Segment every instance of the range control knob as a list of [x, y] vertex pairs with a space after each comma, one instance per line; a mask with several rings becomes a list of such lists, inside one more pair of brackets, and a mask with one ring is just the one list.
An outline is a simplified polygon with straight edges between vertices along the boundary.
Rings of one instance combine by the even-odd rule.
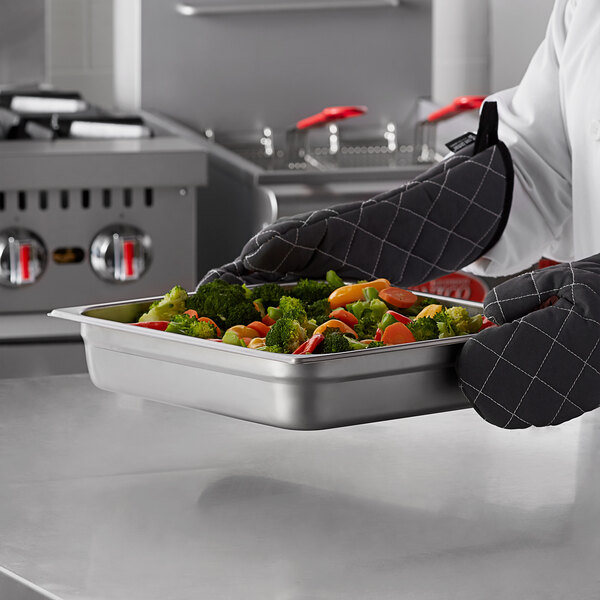
[[112, 225], [99, 232], [93, 240], [90, 249], [91, 266], [98, 276], [105, 280], [116, 282], [124, 282], [138, 280], [148, 268], [151, 260], [151, 240], [149, 236], [134, 226], [122, 225]]
[[9, 287], [18, 287], [34, 283], [41, 275], [45, 269], [47, 258], [47, 252], [41, 239], [31, 231], [20, 228], [13, 228], [0, 231], [0, 284]]

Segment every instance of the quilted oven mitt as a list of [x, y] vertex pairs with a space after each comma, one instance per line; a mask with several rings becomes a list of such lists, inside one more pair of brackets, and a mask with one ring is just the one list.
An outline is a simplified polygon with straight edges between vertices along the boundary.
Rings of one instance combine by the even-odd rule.
[[477, 412], [490, 423], [505, 428], [556, 425], [599, 407], [600, 400], [600, 254], [587, 259], [547, 268], [519, 276], [492, 289], [485, 299], [484, 310], [487, 317], [500, 326], [486, 329], [467, 341], [459, 357], [457, 368], [461, 388]]
[[349, 203], [277, 221], [261, 231], [248, 242], [236, 260], [222, 267], [209, 271], [201, 281], [200, 285], [218, 278], [235, 283], [296, 280], [301, 277], [319, 278], [332, 268], [344, 279], [364, 279], [384, 277], [397, 285], [410, 286], [453, 272], [474, 261], [496, 242], [505, 226], [512, 198], [513, 170], [509, 151], [497, 136], [498, 115], [495, 102], [484, 104], [475, 143], [425, 172], [414, 181], [366, 201]]

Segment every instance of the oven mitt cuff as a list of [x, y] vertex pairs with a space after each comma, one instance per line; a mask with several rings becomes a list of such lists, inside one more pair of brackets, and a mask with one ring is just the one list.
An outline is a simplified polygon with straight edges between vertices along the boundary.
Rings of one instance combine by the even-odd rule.
[[477, 259], [496, 243], [506, 224], [512, 199], [513, 169], [509, 151], [497, 136], [498, 115], [495, 103], [486, 103], [482, 110], [477, 138], [474, 144], [430, 169], [405, 185], [365, 201], [349, 203], [276, 221], [253, 237], [244, 247], [239, 258], [230, 264], [207, 273], [200, 284], [219, 278], [234, 282], [295, 280], [301, 277], [321, 278], [332, 268], [344, 279], [366, 279], [385, 277], [395, 284], [406, 286], [415, 285], [455, 271]]
[[543, 269], [519, 276], [500, 285], [490, 291], [484, 302], [485, 315], [500, 326], [487, 328], [467, 341], [457, 361], [457, 370], [461, 389], [475, 409], [484, 419], [497, 426], [505, 428], [557, 425], [600, 406], [600, 266], [600, 254], [584, 260]]

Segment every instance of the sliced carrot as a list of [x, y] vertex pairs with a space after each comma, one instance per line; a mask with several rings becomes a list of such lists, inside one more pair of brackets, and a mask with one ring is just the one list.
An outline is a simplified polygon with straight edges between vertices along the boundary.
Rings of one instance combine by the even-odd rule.
[[353, 302], [363, 299], [363, 289], [369, 287], [374, 287], [379, 291], [391, 286], [390, 282], [386, 279], [378, 279], [368, 282], [353, 284], [338, 288], [331, 293], [328, 299], [332, 309], [343, 307], [347, 304]]
[[213, 325], [215, 328], [217, 334], [220, 338], [222, 334], [220, 329], [214, 321], [208, 317], [197, 317], [199, 321], [203, 321]]
[[198, 319], [198, 315], [197, 311], [193, 309], [189, 309], [189, 310], [184, 311], [183, 315], [184, 314], [194, 318]]
[[269, 326], [259, 321], [253, 321], [246, 326], [250, 328], [251, 328], [258, 332], [258, 333], [260, 337], [266, 337], [267, 334], [269, 330]]
[[347, 310], [339, 308], [331, 312], [328, 316], [333, 319], [338, 319], [345, 323], [352, 328], [358, 323], [358, 318]]
[[412, 306], [417, 302], [418, 298], [414, 293], [408, 290], [397, 287], [389, 287], [379, 291], [379, 295], [380, 299], [389, 304], [398, 308], [408, 308]]
[[408, 328], [403, 323], [397, 322], [388, 326], [383, 333], [381, 340], [385, 345], [394, 345], [407, 343], [415, 341], [415, 338]]
[[352, 335], [355, 337], [358, 337], [355, 331], [345, 323], [340, 320], [334, 319], [330, 319], [316, 328], [313, 333], [313, 336], [324, 333], [328, 328], [334, 328], [339, 329], [342, 333]]

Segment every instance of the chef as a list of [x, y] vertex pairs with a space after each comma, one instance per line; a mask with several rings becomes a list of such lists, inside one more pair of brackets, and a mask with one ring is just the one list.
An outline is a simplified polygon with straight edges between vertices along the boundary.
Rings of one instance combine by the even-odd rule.
[[600, 406], [600, 8], [596, 0], [556, 0], [546, 35], [519, 86], [491, 96], [482, 107], [476, 141], [407, 184], [366, 201], [338, 206], [277, 221], [248, 241], [237, 260], [207, 274], [201, 284], [216, 278], [239, 282], [294, 280], [300, 277], [322, 277], [328, 269], [335, 269], [344, 279], [385, 277], [399, 286], [412, 286], [462, 268], [484, 275], [493, 276], [516, 273], [531, 266], [542, 256], [559, 261], [559, 265], [517, 276], [491, 290], [484, 302], [484, 314], [498, 326], [487, 328], [467, 341], [457, 363], [459, 386], [477, 412], [490, 423], [505, 428], [557, 425]]

